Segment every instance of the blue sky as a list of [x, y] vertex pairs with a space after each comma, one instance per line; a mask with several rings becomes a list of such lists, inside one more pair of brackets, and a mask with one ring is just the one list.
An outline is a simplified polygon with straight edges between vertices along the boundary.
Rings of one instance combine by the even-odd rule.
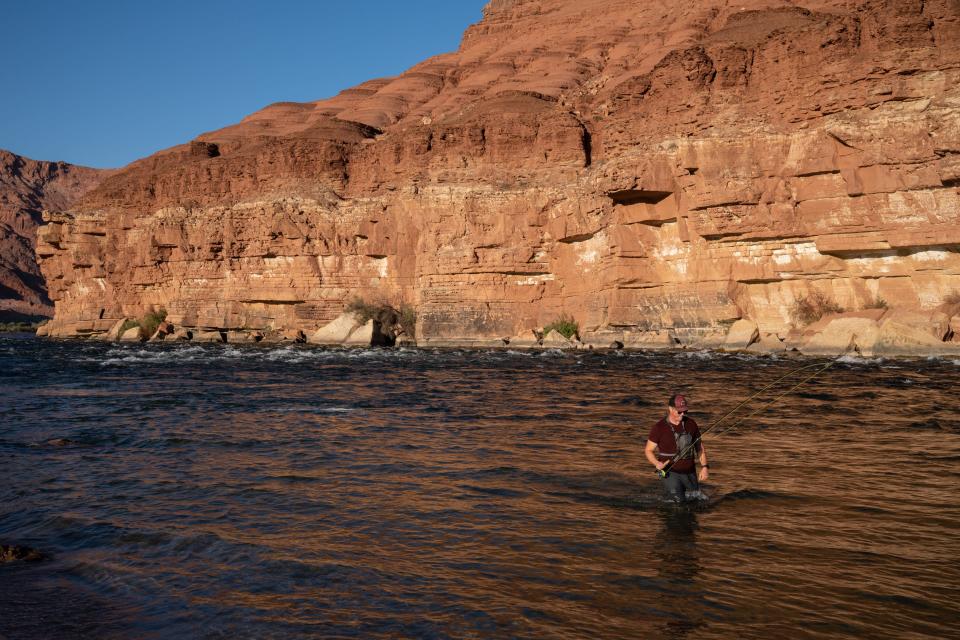
[[37, 160], [60, 160], [93, 167], [116, 167], [232, 123], [272, 102], [319, 100], [371, 78], [394, 75], [432, 55], [456, 50], [465, 27], [480, 20], [485, 0], [440, 0], [339, 2], [295, 0], [36, 0], [0, 0], [0, 37], [6, 57], [0, 67], [0, 147]]

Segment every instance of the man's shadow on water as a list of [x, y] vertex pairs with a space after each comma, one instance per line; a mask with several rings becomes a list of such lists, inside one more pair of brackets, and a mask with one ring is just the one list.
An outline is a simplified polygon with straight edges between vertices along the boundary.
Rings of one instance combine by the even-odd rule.
[[654, 510], [662, 525], [653, 545], [653, 556], [660, 561], [657, 571], [657, 583], [660, 601], [650, 603], [657, 613], [658, 618], [665, 619], [660, 625], [660, 632], [669, 637], [684, 637], [703, 626], [703, 596], [696, 580], [701, 568], [697, 542], [698, 514], [703, 508], [691, 503], [674, 503], [664, 502]]
[[705, 599], [697, 578], [701, 571], [698, 543], [698, 517], [721, 503], [724, 497], [713, 494], [709, 487], [703, 487], [706, 491], [696, 498], [680, 503], [669, 500], [660, 481], [638, 484], [634, 476], [617, 474], [605, 474], [575, 477], [563, 476], [550, 477], [553, 487], [545, 493], [589, 504], [642, 512], [660, 521], [660, 527], [648, 548], [652, 553], [643, 555], [658, 560], [656, 577], [650, 586], [652, 593], [644, 606], [653, 616], [657, 630], [670, 637], [686, 637], [706, 625]]

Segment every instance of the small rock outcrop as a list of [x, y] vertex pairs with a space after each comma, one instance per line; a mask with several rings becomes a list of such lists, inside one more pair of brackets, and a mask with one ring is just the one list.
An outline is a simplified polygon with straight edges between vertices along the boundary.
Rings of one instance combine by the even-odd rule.
[[625, 334], [623, 343], [624, 348], [633, 349], [655, 350], [662, 349], [672, 349], [678, 345], [670, 331], [662, 330], [656, 331], [648, 331]]
[[534, 348], [540, 346], [540, 338], [535, 331], [529, 329], [504, 340], [505, 345], [513, 349], [525, 349]]
[[543, 338], [540, 345], [546, 348], [563, 349], [568, 349], [575, 348], [575, 344], [569, 339], [556, 331], [549, 331]]
[[121, 332], [131, 319], [123, 318], [116, 321], [107, 332], [98, 336], [101, 340], [114, 342], [119, 340], [121, 336]]
[[831, 356], [847, 354], [858, 354], [866, 357], [885, 356], [907, 356], [960, 355], [960, 344], [945, 339], [952, 319], [937, 311], [929, 314], [907, 313], [878, 309], [869, 311], [835, 314], [825, 317], [807, 329], [804, 338], [793, 345], [802, 353], [808, 355]]
[[18, 545], [10, 545], [4, 544], [0, 546], [0, 564], [21, 561], [37, 561], [45, 559], [46, 555], [35, 549]]
[[176, 332], [176, 327], [170, 322], [163, 321], [159, 323], [156, 330], [150, 338], [150, 342], [157, 341], [163, 341], [169, 336], [173, 336]]
[[786, 350], [786, 346], [777, 334], [771, 333], [764, 333], [754, 342], [745, 349], [749, 352], [774, 355], [782, 353]]
[[[395, 345], [397, 341], [391, 327], [383, 325], [375, 319], [371, 318], [365, 321], [353, 312], [346, 312], [337, 317], [334, 321], [326, 325], [310, 336], [307, 340], [310, 344], [325, 345], [360, 346], [366, 347], [373, 346]], [[413, 340], [405, 340], [404, 343], [409, 345]]]
[[138, 325], [125, 330], [120, 334], [119, 339], [120, 342], [142, 342], [143, 340], [141, 329]]
[[342, 344], [349, 346], [357, 346], [368, 347], [373, 344], [375, 336], [374, 320], [370, 319], [350, 333], [350, 335], [346, 338]]
[[196, 331], [191, 340], [198, 343], [227, 343], [227, 333], [219, 331]]
[[760, 333], [756, 323], [747, 319], [742, 319], [735, 322], [731, 327], [724, 342], [724, 349], [729, 350], [744, 350], [759, 339]]
[[310, 344], [326, 345], [341, 345], [346, 343], [354, 332], [356, 332], [360, 325], [356, 316], [352, 313], [347, 312], [340, 315], [334, 320], [317, 331], [307, 339]]

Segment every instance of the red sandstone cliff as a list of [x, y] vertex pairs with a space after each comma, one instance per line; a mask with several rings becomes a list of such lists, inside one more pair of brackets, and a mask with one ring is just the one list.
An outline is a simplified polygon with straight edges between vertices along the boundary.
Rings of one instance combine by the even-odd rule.
[[732, 321], [747, 317], [764, 332], [786, 334], [796, 302], [817, 293], [852, 311], [877, 302], [920, 311], [934, 309], [960, 288], [960, 4], [954, 0], [758, 0], [675, 3], [632, 0], [493, 0], [456, 52], [429, 59], [396, 78], [373, 80], [324, 101], [274, 104], [232, 126], [139, 161], [111, 177], [67, 211], [50, 215], [38, 250], [57, 310], [52, 335], [104, 332], [116, 320], [162, 304], [176, 325], [223, 330], [285, 328], [312, 330], [334, 319], [354, 295], [416, 306], [419, 338], [424, 344], [493, 344], [567, 313], [579, 322], [584, 339], [598, 343], [662, 340], [693, 344], [722, 340]]
[[67, 209], [84, 193], [97, 184], [104, 171], [57, 162], [34, 161], [0, 149], [0, 321], [13, 321], [53, 315], [53, 305], [47, 296], [47, 291], [35, 257], [36, 230], [44, 209]]

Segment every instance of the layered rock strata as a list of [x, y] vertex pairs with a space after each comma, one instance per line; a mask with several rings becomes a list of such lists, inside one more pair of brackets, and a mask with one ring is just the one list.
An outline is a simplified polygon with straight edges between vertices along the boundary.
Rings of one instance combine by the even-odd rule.
[[0, 149], [0, 322], [27, 320], [53, 316], [53, 305], [48, 295], [35, 255], [36, 232], [44, 209], [68, 209], [81, 195], [95, 186], [104, 175], [104, 171], [58, 162], [35, 161]]
[[354, 297], [416, 307], [419, 344], [499, 346], [567, 314], [577, 320], [583, 344], [601, 346], [724, 345], [729, 327], [744, 318], [756, 325], [756, 335], [782, 340], [801, 326], [793, 311], [809, 295], [825, 296], [847, 312], [877, 305], [928, 313], [960, 293], [960, 5], [950, 0], [704, 1], [681, 4], [632, 0], [492, 1], [457, 52], [432, 58], [396, 78], [375, 80], [314, 103], [272, 105], [237, 124], [142, 160], [111, 177], [68, 211], [47, 213], [38, 251], [57, 312], [49, 334], [63, 336], [107, 332], [117, 321], [163, 305], [173, 325], [209, 331], [297, 330], [309, 336], [336, 319]]

